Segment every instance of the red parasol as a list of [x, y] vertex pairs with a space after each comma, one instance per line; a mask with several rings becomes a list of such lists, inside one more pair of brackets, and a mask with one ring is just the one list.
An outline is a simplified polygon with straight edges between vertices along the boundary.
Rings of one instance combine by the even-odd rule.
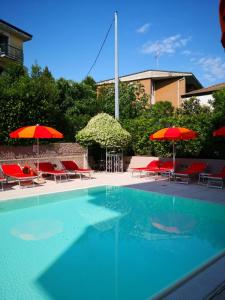
[[180, 127], [173, 127], [169, 128], [165, 128], [158, 131], [150, 136], [151, 141], [152, 140], [167, 141], [173, 141], [173, 166], [175, 170], [175, 141], [180, 140], [188, 140], [196, 138], [198, 136], [197, 132], [194, 131], [186, 128]]
[[22, 127], [10, 133], [10, 137], [13, 138], [36, 138], [37, 140], [37, 149], [38, 163], [37, 165], [39, 170], [39, 138], [47, 138], [45, 139], [54, 138], [63, 138], [63, 134], [53, 128], [46, 126], [42, 126], [38, 124], [34, 126], [30, 126]]
[[216, 136], [220, 136], [225, 137], [225, 126], [213, 132], [213, 136], [218, 137]]

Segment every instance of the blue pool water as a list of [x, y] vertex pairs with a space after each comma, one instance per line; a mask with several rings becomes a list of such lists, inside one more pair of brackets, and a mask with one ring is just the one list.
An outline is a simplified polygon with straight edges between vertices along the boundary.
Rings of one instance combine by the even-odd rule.
[[25, 300], [49, 299], [62, 300], [113, 299], [117, 300], [148, 299], [166, 287], [172, 284], [220, 252], [225, 248], [225, 206], [194, 200], [131, 189], [105, 186], [97, 188], [86, 189], [19, 199], [0, 203], [0, 300], [20, 299]]

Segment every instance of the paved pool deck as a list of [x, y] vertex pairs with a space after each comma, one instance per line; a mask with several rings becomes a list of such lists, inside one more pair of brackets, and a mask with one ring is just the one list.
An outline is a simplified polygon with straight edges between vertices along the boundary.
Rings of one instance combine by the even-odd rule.
[[196, 184], [183, 184], [172, 182], [170, 182], [165, 178], [153, 176], [145, 176], [141, 177], [137, 176], [132, 177], [130, 172], [119, 173], [115, 173], [95, 172], [92, 179], [86, 177], [82, 180], [78, 177], [73, 177], [68, 181], [63, 180], [60, 182], [56, 183], [52, 180], [48, 180], [42, 185], [35, 185], [35, 186], [19, 188], [18, 184], [13, 184], [10, 186], [5, 186], [5, 190], [0, 192], [0, 201], [3, 200], [11, 199], [57, 192], [101, 186], [106, 185], [121, 186], [155, 192], [196, 199], [215, 202], [225, 204], [225, 189], [207, 188], [209, 187]]

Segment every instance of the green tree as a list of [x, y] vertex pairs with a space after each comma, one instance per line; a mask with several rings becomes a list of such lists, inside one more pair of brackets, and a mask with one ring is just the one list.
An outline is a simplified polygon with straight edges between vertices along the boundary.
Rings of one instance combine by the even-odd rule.
[[172, 102], [166, 101], [161, 101], [157, 102], [149, 108], [151, 109], [145, 112], [146, 117], [155, 119], [156, 120], [164, 119], [172, 116], [174, 112], [174, 108], [171, 103]]
[[178, 157], [199, 157], [197, 156], [209, 157], [214, 155], [214, 141], [212, 137], [213, 125], [213, 111], [206, 107], [202, 107], [197, 99], [189, 99], [191, 100], [186, 100], [180, 109], [174, 110], [170, 103], [166, 102], [160, 102], [153, 105], [149, 111], [142, 116], [134, 119], [124, 120], [122, 125], [131, 133], [132, 139], [132, 149], [135, 154], [144, 155], [153, 155], [165, 157], [172, 157], [172, 143], [163, 141], [162, 142], [152, 141], [149, 140], [149, 136], [156, 131], [165, 127], [170, 127], [174, 126], [179, 127], [185, 127], [197, 131], [199, 135], [198, 139], [189, 141], [177, 142], [176, 151]]
[[190, 97], [192, 98], [183, 100], [182, 104], [180, 109], [177, 109], [176, 113], [178, 114], [185, 115], [193, 115], [205, 113], [210, 113], [210, 106], [206, 105], [201, 105], [199, 99], [195, 97]]
[[[211, 101], [211, 102], [213, 109], [213, 120], [212, 118], [213, 131], [225, 125], [225, 89], [223, 89], [216, 91], [213, 95], [214, 100]], [[213, 140], [213, 157], [217, 158], [221, 158], [225, 159], [225, 140], [223, 137], [219, 138], [220, 137], [214, 137]]]
[[162, 128], [166, 127], [167, 119], [163, 118], [156, 122], [156, 118], [147, 118], [142, 116], [134, 119], [124, 120], [122, 124], [125, 129], [131, 134], [131, 154], [143, 155], [170, 156], [170, 144], [166, 142], [161, 143], [152, 141], [149, 138], [151, 134]]
[[[0, 77], [0, 131], [3, 142], [10, 143], [30, 143], [30, 140], [23, 140], [17, 141], [8, 138], [11, 131], [23, 126], [31, 125], [39, 123], [55, 127], [60, 130], [64, 127], [62, 123], [63, 118], [57, 105], [58, 95], [55, 85], [55, 81], [50, 72], [46, 69], [42, 70], [38, 65], [33, 66], [30, 75], [28, 73], [22, 66], [14, 65], [10, 65]], [[16, 69], [17, 76], [12, 72]]]
[[86, 126], [91, 117], [98, 113], [99, 107], [96, 100], [96, 85], [94, 80], [90, 77], [84, 79], [81, 83], [77, 83], [72, 81], [66, 80], [62, 78], [57, 81], [57, 86], [59, 94], [59, 98], [60, 102], [59, 105], [60, 109], [64, 114], [67, 125], [68, 140], [74, 140], [74, 134]]
[[76, 134], [76, 139], [81, 145], [85, 146], [89, 146], [95, 144], [99, 144], [103, 148], [112, 149], [110, 150], [121, 149], [125, 149], [130, 142], [131, 136], [127, 131], [123, 129], [119, 122], [109, 115], [105, 113], [100, 113], [94, 117], [88, 122], [87, 126]]
[[173, 122], [175, 126], [185, 127], [193, 130], [198, 132], [198, 138], [193, 140], [187, 141], [179, 142], [177, 146], [177, 155], [181, 157], [198, 157], [200, 156], [205, 157], [209, 157], [213, 155], [213, 140], [212, 136], [213, 128], [213, 110], [207, 105], [201, 105], [198, 98], [193, 97], [183, 101], [181, 108], [176, 110]]
[[[149, 101], [149, 98], [145, 92], [143, 86], [138, 83], [129, 83], [119, 82], [119, 99], [120, 119], [125, 119], [134, 118], [141, 115], [147, 109], [147, 105]], [[99, 87], [99, 91], [97, 101], [102, 112], [104, 112], [114, 116], [115, 112], [115, 94], [114, 85], [109, 85], [105, 86]]]
[[214, 98], [211, 102], [211, 104], [213, 108], [214, 119], [214, 123], [215, 129], [220, 128], [218, 127], [224, 126], [225, 122], [225, 89], [220, 89], [222, 90], [217, 91], [214, 93], [213, 94], [213, 98]]
[[214, 110], [216, 113], [219, 112], [224, 115], [225, 113], [225, 88], [220, 90], [219, 90], [213, 93], [213, 98], [215, 99], [211, 101], [212, 107], [213, 105]]

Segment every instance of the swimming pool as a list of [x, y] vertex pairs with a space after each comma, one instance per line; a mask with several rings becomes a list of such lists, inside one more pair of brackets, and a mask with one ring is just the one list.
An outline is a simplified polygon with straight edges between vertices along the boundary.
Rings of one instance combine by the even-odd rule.
[[100, 187], [45, 195], [7, 201], [0, 203], [0, 300], [23, 299], [54, 299], [58, 300], [65, 299], [94, 299], [98, 300], [107, 299], [137, 300], [148, 299], [225, 249], [225, 206], [212, 203], [120, 187]]

